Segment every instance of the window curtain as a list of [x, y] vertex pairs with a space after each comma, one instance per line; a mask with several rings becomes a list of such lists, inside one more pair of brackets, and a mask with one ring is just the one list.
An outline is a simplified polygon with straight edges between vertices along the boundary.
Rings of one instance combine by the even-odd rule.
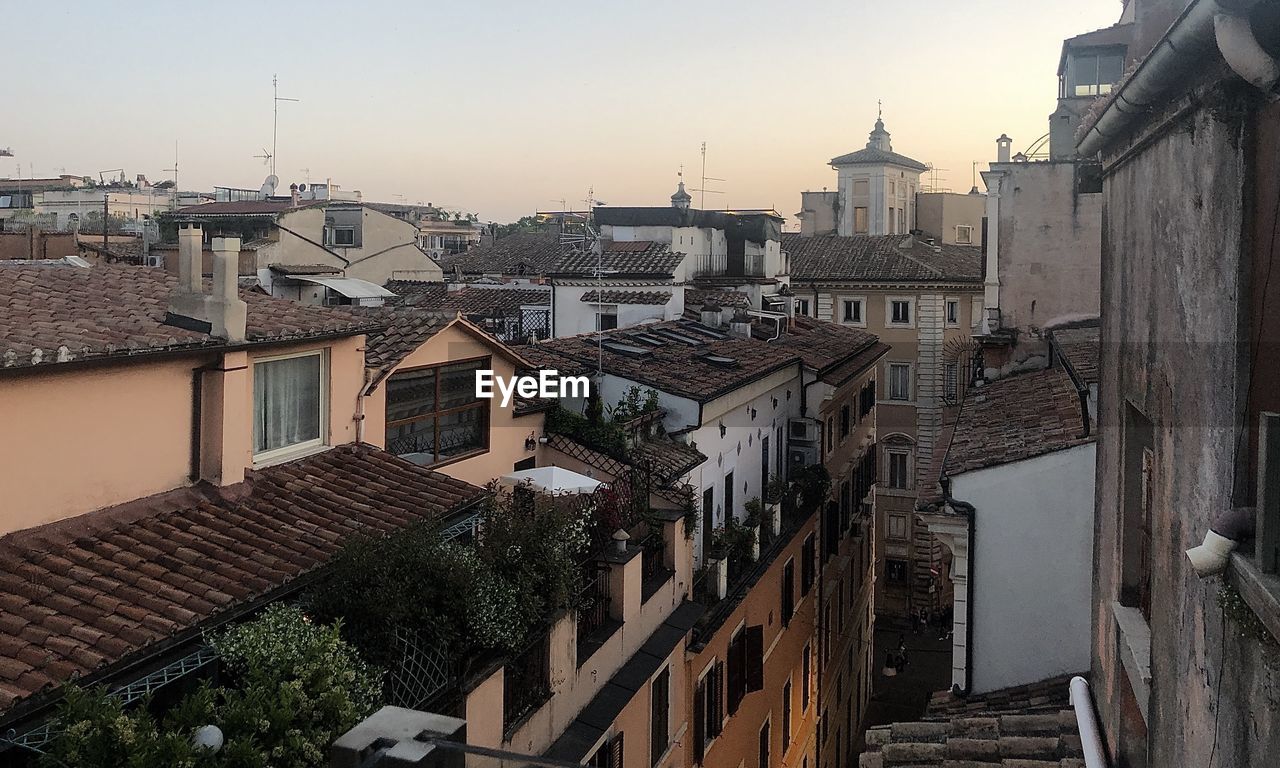
[[254, 392], [255, 406], [254, 439], [255, 454], [319, 439], [321, 416], [320, 390], [321, 386], [321, 355], [309, 355], [301, 357], [259, 363], [254, 366]]

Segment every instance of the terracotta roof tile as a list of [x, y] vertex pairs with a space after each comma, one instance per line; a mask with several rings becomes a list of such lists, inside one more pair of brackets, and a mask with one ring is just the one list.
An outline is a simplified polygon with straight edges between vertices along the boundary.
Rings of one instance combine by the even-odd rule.
[[686, 313], [690, 310], [700, 311], [701, 307], [708, 303], [725, 308], [751, 308], [751, 300], [747, 294], [737, 291], [728, 290], [722, 291], [685, 288], [685, 301]]
[[1078, 393], [1063, 369], [1054, 368], [1013, 375], [968, 391], [959, 412], [945, 462], [945, 471], [950, 475], [1021, 460], [1092, 442], [1094, 436], [1085, 436]]
[[1069, 705], [1069, 686], [1072, 675], [1062, 675], [1032, 683], [964, 697], [957, 696], [949, 690], [936, 692], [931, 696], [926, 713], [929, 717], [939, 716], [952, 717], [960, 715], [995, 714], [1029, 714], [1047, 712], [1051, 717]]
[[367, 335], [365, 355], [366, 368], [376, 371], [376, 378], [380, 378], [388, 373], [411, 353], [456, 320], [458, 313], [426, 310], [415, 307], [397, 307], [386, 306], [374, 308], [351, 307], [349, 311], [380, 328]]
[[460, 311], [466, 313], [518, 313], [523, 306], [550, 306], [551, 291], [546, 288], [517, 288], [468, 286], [452, 290], [445, 283], [398, 280], [387, 281], [384, 287], [403, 298], [405, 305], [431, 309]]
[[383, 534], [423, 519], [445, 517], [483, 496], [484, 490], [418, 466], [366, 445], [348, 445], [253, 473], [237, 493], [221, 495], [212, 490], [184, 489], [1, 538], [0, 605], [0, 712], [47, 686], [63, 683], [74, 673], [85, 674], [115, 663], [176, 632], [190, 630], [239, 602], [264, 595], [326, 562], [354, 534]]
[[613, 275], [652, 275], [671, 276], [686, 255], [674, 252], [668, 244], [651, 241], [606, 241], [603, 245], [603, 252], [599, 254], [575, 244], [563, 244], [557, 233], [519, 233], [471, 249], [464, 253], [441, 258], [440, 264], [447, 274], [456, 271], [466, 274], [499, 274], [516, 276], [555, 275], [570, 276], [593, 276], [600, 265]]
[[[0, 294], [0, 367], [9, 368], [49, 365], [65, 361], [127, 356], [141, 353], [172, 352], [226, 346], [225, 339], [164, 323], [171, 293], [177, 288], [177, 280], [156, 268], [101, 264], [90, 268], [47, 266], [5, 268]], [[269, 297], [257, 291], [240, 291], [248, 306], [247, 335], [249, 343], [268, 343], [324, 336], [361, 333], [377, 326], [345, 312]]]
[[592, 290], [582, 294], [580, 301], [588, 303], [620, 304], [627, 305], [666, 305], [671, 299], [673, 294], [668, 291], [630, 291], [617, 289], [600, 291]]
[[931, 246], [909, 235], [879, 236], [824, 236], [806, 237], [796, 234], [785, 234], [782, 238], [782, 249], [790, 255], [792, 281], [921, 282], [980, 283], [982, 279], [982, 254], [980, 248], [947, 245]]
[[1097, 384], [1100, 380], [1098, 364], [1100, 349], [1100, 326], [1094, 325], [1056, 329], [1050, 331], [1050, 338], [1059, 355], [1064, 359], [1084, 385]]

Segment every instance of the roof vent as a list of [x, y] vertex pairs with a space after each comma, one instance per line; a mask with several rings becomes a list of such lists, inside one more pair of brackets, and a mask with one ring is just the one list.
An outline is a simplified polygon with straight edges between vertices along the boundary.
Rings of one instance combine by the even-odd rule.
[[709, 354], [702, 357], [705, 362], [716, 367], [728, 369], [735, 369], [740, 367], [740, 363], [736, 358], [720, 355]]

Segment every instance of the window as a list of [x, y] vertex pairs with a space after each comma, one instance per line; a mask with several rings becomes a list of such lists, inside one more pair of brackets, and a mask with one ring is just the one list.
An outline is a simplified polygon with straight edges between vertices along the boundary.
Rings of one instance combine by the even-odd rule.
[[1114, 85], [1122, 77], [1124, 57], [1121, 53], [1095, 52], [1089, 53], [1076, 53], [1069, 58], [1062, 91], [1062, 97], [1076, 97], [1105, 95], [1110, 93]]
[[811, 695], [811, 684], [812, 650], [810, 644], [806, 644], [803, 650], [802, 656], [801, 687], [801, 712], [807, 711], [810, 703]]
[[326, 390], [326, 360], [323, 350], [300, 355], [256, 361], [254, 365], [254, 459], [259, 460], [323, 444]]
[[890, 559], [886, 561], [886, 578], [888, 582], [898, 584], [903, 584], [907, 582], [907, 575], [908, 565], [906, 561]]
[[596, 330], [601, 331], [615, 329], [618, 327], [618, 317], [616, 311], [602, 311], [596, 313]]
[[897, 234], [897, 231], [895, 227], [896, 220], [895, 213], [895, 208], [891, 207], [888, 210], [888, 217], [890, 234]]
[[896, 489], [906, 489], [910, 488], [909, 465], [909, 452], [905, 450], [886, 450], [887, 463], [888, 487]]
[[796, 314], [802, 316], [810, 316], [810, 303], [809, 299], [796, 298]]
[[863, 323], [863, 299], [844, 299], [842, 302], [843, 309], [842, 314], [842, 321], [846, 323], [859, 324]]
[[732, 716], [736, 713], [743, 698], [748, 693], [760, 690], [763, 686], [763, 660], [764, 662], [763, 625], [745, 625], [737, 630], [731, 639], [727, 651], [727, 715]]
[[829, 454], [833, 450], [834, 444], [834, 421], [833, 417], [828, 417], [826, 421], [825, 449], [825, 453]]
[[651, 697], [651, 743], [650, 747], [651, 757], [651, 765], [656, 765], [666, 750], [669, 742], [670, 676], [670, 668], [666, 667], [653, 680], [650, 687]]
[[724, 483], [724, 505], [726, 525], [728, 520], [734, 515], [734, 472], [731, 471], [725, 474]]
[[623, 768], [623, 736], [621, 732], [606, 740], [587, 763], [590, 768]]
[[789, 626], [790, 621], [794, 614], [794, 560], [788, 560], [785, 564], [782, 572], [780, 609], [782, 626]]
[[849, 404], [843, 404], [840, 410], [840, 435], [842, 441], [849, 436], [851, 425], [851, 409]]
[[889, 301], [889, 314], [888, 323], [892, 325], [910, 325], [912, 322], [912, 301], [909, 299], [893, 299]]
[[694, 703], [694, 739], [695, 761], [701, 762], [707, 748], [721, 732], [724, 718], [723, 714], [724, 708], [723, 691], [724, 663], [715, 660], [700, 680], [695, 690]]
[[1124, 456], [1122, 541], [1122, 573], [1120, 603], [1125, 606], [1139, 608], [1144, 618], [1150, 623], [1151, 595], [1151, 512], [1154, 466], [1154, 431], [1152, 423], [1130, 403], [1126, 409], [1123, 451]]
[[814, 534], [810, 533], [806, 538], [802, 546], [801, 577], [800, 591], [802, 596], [807, 595], [815, 580], [815, 569], [816, 547]]
[[973, 242], [973, 227], [970, 225], [956, 225], [956, 243], [962, 245], [971, 245]]
[[889, 391], [889, 400], [907, 401], [911, 399], [911, 365], [906, 363], [888, 363]]
[[857, 179], [853, 181], [853, 195], [869, 195], [869, 179]]
[[886, 519], [887, 523], [886, 537], [890, 539], [906, 540], [907, 536], [907, 516], [900, 514], [889, 514]]
[[897, 226], [896, 233], [907, 233], [906, 214], [906, 209], [901, 207], [897, 209]]
[[868, 234], [869, 230], [869, 218], [868, 213], [869, 209], [866, 207], [854, 207], [854, 234]]
[[959, 316], [960, 312], [959, 307], [959, 300], [953, 299], [948, 299], [945, 304], [946, 318], [946, 324], [949, 326], [959, 326], [960, 321]]
[[895, 186], [895, 182], [891, 181], [889, 183], [889, 192], [890, 196], [896, 195]]
[[942, 397], [944, 402], [949, 405], [953, 405], [959, 402], [959, 365], [955, 362], [944, 363], [944, 376]]
[[769, 768], [771, 759], [770, 754], [770, 743], [771, 739], [770, 730], [770, 722], [766, 719], [759, 733], [758, 750], [758, 768]]
[[791, 737], [791, 710], [793, 689], [791, 680], [789, 678], [783, 687], [782, 696], [782, 713], [781, 718], [783, 753], [785, 755], [787, 745], [789, 745]]
[[387, 381], [386, 400], [386, 446], [388, 451], [420, 464], [429, 465], [488, 450], [489, 444], [488, 428], [490, 401], [475, 397], [475, 371], [492, 366], [489, 357], [474, 360], [411, 370], [394, 375]]
[[331, 230], [332, 234], [331, 245], [340, 246], [355, 246], [355, 227], [336, 227]]

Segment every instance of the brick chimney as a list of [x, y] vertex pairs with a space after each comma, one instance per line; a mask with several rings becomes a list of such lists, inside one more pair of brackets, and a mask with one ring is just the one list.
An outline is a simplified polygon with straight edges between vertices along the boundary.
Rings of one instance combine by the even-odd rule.
[[240, 249], [240, 239], [236, 237], [219, 237], [212, 240], [213, 260], [213, 289], [211, 294], [204, 294], [202, 267], [202, 230], [197, 225], [183, 225], [179, 231], [179, 286], [171, 297], [166, 323], [211, 334], [231, 342], [242, 342], [246, 339], [247, 306], [238, 294], [238, 264]]

